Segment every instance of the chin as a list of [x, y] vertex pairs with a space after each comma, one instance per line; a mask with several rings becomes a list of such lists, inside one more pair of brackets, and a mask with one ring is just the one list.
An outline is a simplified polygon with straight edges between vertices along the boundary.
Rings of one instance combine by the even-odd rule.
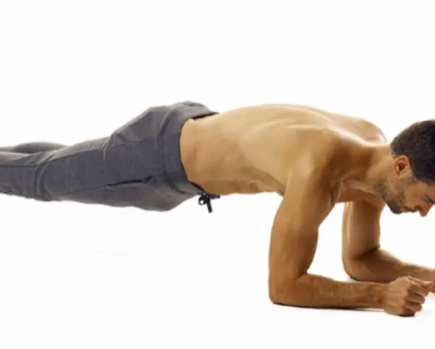
[[391, 212], [398, 215], [398, 214], [402, 214], [403, 212], [403, 211], [399, 206], [389, 205], [388, 206]]

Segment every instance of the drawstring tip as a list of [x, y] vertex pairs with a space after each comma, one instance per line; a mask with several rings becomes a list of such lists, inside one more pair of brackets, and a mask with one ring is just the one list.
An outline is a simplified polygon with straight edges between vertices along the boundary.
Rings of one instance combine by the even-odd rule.
[[199, 202], [199, 205], [205, 205], [206, 203], [208, 210], [208, 212], [211, 213], [213, 212], [211, 204], [211, 200], [220, 198], [220, 196], [219, 195], [209, 194], [204, 194], [202, 195], [201, 195], [198, 202]]

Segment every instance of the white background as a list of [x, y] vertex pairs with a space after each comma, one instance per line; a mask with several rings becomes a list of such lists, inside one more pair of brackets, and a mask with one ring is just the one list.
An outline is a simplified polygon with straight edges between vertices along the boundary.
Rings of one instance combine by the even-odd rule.
[[[306, 104], [340, 113], [359, 116], [378, 123], [389, 139], [413, 122], [435, 117], [435, 3], [416, 1], [322, 1], [288, 2], [266, 1], [174, 2], [92, 1], [2, 1], [0, 5], [0, 145], [43, 140], [68, 144], [106, 135], [148, 107], [187, 100], [198, 101], [219, 112], [242, 106], [274, 102]], [[271, 304], [267, 295], [267, 256], [271, 224], [280, 200], [277, 195], [231, 196], [213, 201], [214, 213], [210, 214], [193, 199], [166, 214], [70, 203], [44, 203], [8, 196], [0, 196], [0, 348], [301, 348], [434, 347], [435, 297], [430, 297], [422, 311], [412, 318], [393, 317], [380, 311], [322, 310], [284, 307]], [[423, 219], [416, 215], [395, 216], [386, 211], [382, 218], [382, 246], [403, 259], [435, 268], [435, 221], [432, 214]], [[318, 251], [310, 272], [348, 281], [340, 262], [341, 204], [322, 225]]]

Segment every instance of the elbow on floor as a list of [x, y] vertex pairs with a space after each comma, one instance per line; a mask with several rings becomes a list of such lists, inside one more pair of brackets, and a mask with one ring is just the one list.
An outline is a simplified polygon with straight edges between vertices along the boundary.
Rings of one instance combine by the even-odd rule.
[[357, 281], [361, 282], [370, 281], [370, 277], [364, 273], [363, 269], [364, 269], [360, 262], [356, 261], [343, 261], [343, 264], [344, 270], [349, 277], [354, 280]]
[[270, 288], [269, 289], [269, 294], [268, 292], [269, 299], [272, 303], [278, 305], [282, 305], [283, 303], [278, 295], [278, 293]]
[[294, 294], [292, 285], [286, 284], [285, 291], [285, 293], [283, 289], [283, 288], [276, 285], [270, 284], [269, 287], [269, 294], [268, 292], [269, 299], [273, 304], [280, 305], [297, 305], [295, 294]]

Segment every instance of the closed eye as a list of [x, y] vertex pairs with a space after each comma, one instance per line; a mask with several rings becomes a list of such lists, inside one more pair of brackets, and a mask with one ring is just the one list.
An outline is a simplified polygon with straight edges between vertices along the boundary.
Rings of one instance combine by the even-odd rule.
[[425, 200], [423, 201], [425, 201], [432, 204], [433, 205], [435, 205], [435, 201], [430, 198], [427, 196], [426, 196]]

